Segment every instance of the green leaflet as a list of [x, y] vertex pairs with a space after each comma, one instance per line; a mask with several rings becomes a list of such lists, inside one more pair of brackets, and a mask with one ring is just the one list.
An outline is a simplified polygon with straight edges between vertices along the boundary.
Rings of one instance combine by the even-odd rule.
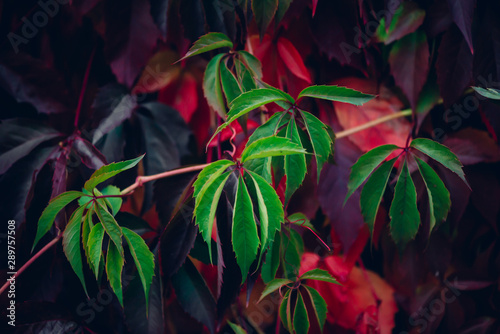
[[262, 292], [260, 299], [259, 297], [259, 302], [265, 297], [270, 294], [282, 287], [282, 286], [293, 283], [294, 282], [288, 279], [287, 279], [277, 278], [279, 279], [274, 279], [268, 283]]
[[282, 20], [289, 7], [293, 0], [278, 0], [278, 7], [275, 18], [275, 22], [278, 23]]
[[228, 171], [223, 174], [218, 176], [206, 189], [203, 194], [199, 194], [196, 198], [194, 213], [195, 221], [205, 241], [209, 246], [209, 254], [210, 262], [212, 262], [212, 254], [210, 244], [214, 221], [217, 206], [224, 186], [228, 178], [232, 171]]
[[[285, 156], [284, 167], [286, 178], [285, 203], [285, 207], [295, 191], [299, 188], [303, 181], [307, 172], [307, 166], [305, 156], [304, 154], [299, 154], [295, 155], [289, 155]], [[286, 132], [286, 137], [290, 139], [290, 141], [297, 144], [297, 146], [303, 147], [296, 124], [295, 119], [292, 118], [288, 124]]]
[[393, 199], [389, 213], [391, 219], [390, 224], [391, 236], [398, 246], [404, 246], [417, 235], [420, 222], [420, 217], [417, 205], [417, 196], [415, 187], [408, 168], [406, 159], [403, 164], [402, 170], [396, 185]]
[[253, 75], [243, 62], [236, 58], [233, 58], [233, 59], [235, 66], [237, 77], [243, 92], [251, 91], [252, 90], [257, 88]]
[[328, 100], [332, 101], [336, 101], [348, 103], [356, 105], [361, 105], [367, 102], [375, 97], [375, 96], [369, 94], [365, 94], [353, 89], [331, 85], [321, 85], [317, 86], [311, 86], [306, 88], [299, 93], [297, 100], [304, 97], [309, 97]]
[[88, 297], [84, 276], [80, 246], [80, 236], [83, 213], [86, 207], [80, 207], [74, 211], [63, 233], [63, 248], [64, 252], [74, 271], [78, 277]]
[[243, 62], [246, 66], [247, 68], [257, 80], [262, 78], [262, 66], [259, 60], [254, 56], [248, 52], [241, 50], [243, 51], [238, 51], [238, 54]]
[[293, 322], [294, 330], [296, 334], [307, 334], [310, 326], [310, 323], [308, 318], [308, 314], [303, 300], [302, 295], [299, 290], [297, 294], [297, 298], [293, 318]]
[[276, 233], [274, 241], [270, 245], [269, 249], [266, 254], [265, 262], [262, 264], [261, 271], [261, 276], [264, 283], [268, 283], [275, 278], [280, 262], [280, 233]]
[[108, 210], [101, 203], [97, 202], [97, 205], [95, 210], [100, 221], [104, 229], [110, 238], [113, 244], [115, 244], [116, 248], [123, 258], [124, 255], [122, 244], [122, 229], [117, 223], [115, 219], [112, 214], [110, 214]]
[[[123, 201], [121, 197], [108, 197], [104, 199], [107, 201], [108, 206], [111, 210], [114, 217], [117, 213], [118, 213], [121, 207]], [[120, 195], [121, 193], [119, 188], [115, 186], [111, 185], [106, 186], [102, 191], [102, 195], [106, 196], [107, 195]]]
[[154, 273], [154, 257], [149, 248], [141, 237], [130, 229], [123, 227], [122, 229], [124, 237], [128, 244], [130, 252], [133, 258], [142, 283], [145, 294], [146, 304], [146, 313], [148, 313], [149, 297], [149, 292], [151, 285]]
[[471, 87], [478, 93], [484, 97], [496, 100], [500, 100], [500, 91], [496, 89], [490, 88], [473, 87], [475, 86]]
[[334, 278], [330, 275], [328, 271], [316, 268], [309, 271], [301, 275], [299, 279], [304, 280], [308, 279], [328, 282], [340, 285], [340, 283]]
[[89, 180], [85, 182], [84, 187], [87, 190], [91, 192], [93, 188], [94, 188], [101, 183], [116, 175], [137, 165], [144, 155], [127, 161], [113, 163], [103, 166], [94, 172], [91, 176]]
[[297, 278], [301, 263], [301, 258], [304, 251], [304, 246], [303, 241], [300, 234], [292, 229], [288, 229], [289, 236], [282, 232], [280, 240], [281, 242], [280, 248], [282, 252], [280, 255], [281, 265], [283, 269], [283, 273], [285, 277], [294, 280]]
[[189, 57], [220, 48], [226, 47], [233, 48], [233, 44], [229, 38], [225, 34], [216, 32], [212, 32], [207, 34], [200, 37], [193, 45], [183, 58], [178, 61], [180, 61]]
[[289, 308], [290, 302], [290, 298], [291, 290], [287, 290], [280, 305], [279, 312], [280, 317], [283, 325], [285, 329], [292, 333], [291, 322], [291, 316]]
[[223, 173], [229, 166], [235, 165], [235, 163], [228, 160], [223, 159], [214, 162], [209, 165], [202, 170], [199, 174], [196, 180], [193, 185], [194, 189], [194, 197], [202, 196], [210, 184], [212, 184], [217, 177]]
[[82, 192], [74, 191], [69, 191], [61, 194], [51, 200], [48, 205], [44, 210], [38, 222], [37, 232], [35, 238], [33, 245], [32, 250], [33, 251], [37, 244], [44, 235], [49, 231], [53, 224], [55, 219], [60, 211], [67, 205], [74, 200], [84, 195]]
[[379, 164], [383, 161], [393, 152], [399, 148], [395, 145], [383, 145], [377, 147], [373, 149], [361, 156], [358, 160], [351, 168], [351, 172], [349, 177], [348, 188], [348, 192], [344, 201], [344, 205], [352, 194], [357, 190]]
[[244, 283], [248, 274], [251, 265], [256, 258], [259, 245], [259, 241], [257, 229], [253, 211], [253, 205], [247, 188], [241, 176], [238, 179], [238, 185], [235, 199], [232, 230], [232, 239], [233, 249], [236, 255], [236, 259], [242, 274], [242, 284]]
[[102, 255], [102, 248], [104, 236], [104, 230], [101, 224], [95, 224], [90, 232], [88, 242], [88, 257], [91, 268], [95, 275], [97, 280], [99, 272], [99, 268], [100, 262]]
[[445, 220], [451, 207], [450, 195], [444, 184], [437, 174], [427, 163], [415, 156], [420, 173], [426, 186], [429, 200], [430, 220], [430, 228], [429, 232], [432, 232], [436, 222], [440, 222]]
[[240, 326], [231, 322], [232, 321], [228, 321], [228, 323], [231, 328], [234, 332], [236, 334], [246, 334], [247, 332]]
[[464, 173], [462, 169], [462, 165], [459, 160], [453, 152], [447, 147], [432, 140], [424, 138], [417, 138], [412, 141], [410, 145], [412, 147], [427, 155], [458, 175], [462, 179], [466, 185], [470, 188], [470, 186], [465, 178]]
[[302, 227], [306, 227], [310, 229], [315, 232], [317, 232], [314, 226], [311, 224], [309, 219], [302, 213], [298, 212], [288, 216], [288, 221], [292, 224]]
[[204, 95], [209, 105], [212, 109], [218, 113], [221, 118], [225, 118], [226, 114], [226, 108], [224, 102], [224, 98], [222, 93], [221, 80], [220, 70], [221, 66], [221, 61], [224, 55], [225, 54], [219, 54], [214, 56], [207, 65], [204, 75], [203, 82], [203, 89]]
[[94, 225], [92, 221], [92, 217], [94, 210], [92, 206], [91, 207], [86, 213], [83, 219], [82, 232], [82, 244], [87, 261], [90, 264], [89, 248], [88, 247], [89, 235]]
[[366, 223], [367, 223], [373, 237], [374, 226], [378, 210], [392, 170], [397, 158], [394, 158], [389, 161], [384, 162], [378, 169], [374, 171], [362, 189], [360, 200], [361, 212]]
[[319, 325], [322, 331], [326, 320], [327, 310], [327, 305], [325, 301], [322, 296], [318, 293], [318, 291], [313, 288], [308, 286], [303, 286], [307, 289], [306, 290], [309, 295]]
[[303, 156], [307, 152], [302, 146], [298, 145], [287, 138], [273, 136], [257, 140], [246, 147], [241, 156], [241, 162], [244, 163], [249, 160], [274, 156], [293, 155], [299, 154]]
[[121, 279], [122, 271], [124, 264], [124, 259], [122, 255], [119, 250], [113, 242], [109, 242], [108, 247], [106, 262], [106, 271], [109, 282], [111, 287], [118, 299], [123, 309], [123, 300], [122, 283]]
[[333, 142], [327, 130], [325, 125], [317, 118], [313, 115], [305, 111], [301, 111], [300, 113], [304, 122], [304, 124], [309, 135], [314, 152], [317, 164], [317, 181], [319, 182], [321, 171], [323, 166], [329, 159], [333, 154], [332, 148]]
[[252, 0], [252, 11], [254, 15], [261, 38], [264, 34], [273, 18], [278, 8], [278, 0]]
[[239, 84], [238, 81], [232, 72], [228, 69], [226, 61], [222, 61], [220, 67], [220, 72], [222, 87], [227, 100], [227, 104], [230, 105], [233, 100], [238, 97], [242, 93], [242, 89]]

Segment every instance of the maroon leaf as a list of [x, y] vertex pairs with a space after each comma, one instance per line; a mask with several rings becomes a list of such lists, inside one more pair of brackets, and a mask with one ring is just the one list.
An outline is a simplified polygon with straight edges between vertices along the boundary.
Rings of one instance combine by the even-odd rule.
[[88, 141], [80, 137], [76, 137], [72, 143], [72, 147], [81, 159], [82, 163], [88, 167], [95, 170], [99, 169], [101, 167], [107, 163], [106, 159], [103, 154]]
[[58, 158], [54, 162], [54, 171], [52, 181], [52, 190], [51, 199], [66, 191], [67, 172], [66, 168], [67, 158], [65, 153], [61, 152]]
[[434, 37], [443, 32], [447, 30], [453, 22], [450, 11], [449, 7], [446, 1], [435, 1], [429, 8], [426, 12], [426, 16], [424, 24], [429, 37]]
[[443, 144], [451, 149], [458, 157], [462, 164], [467, 165], [476, 164], [482, 162], [496, 162], [500, 160], [500, 149], [497, 143], [490, 136], [486, 131], [476, 130], [478, 129], [467, 128], [449, 136], [444, 140]]
[[167, 19], [170, 0], [150, 0], [151, 10], [151, 14], [162, 35], [163, 39], [166, 39], [167, 35]]
[[476, 0], [448, 0], [449, 8], [450, 6], [452, 16], [454, 21], [459, 28], [468, 44], [471, 55], [473, 52], [473, 47], [471, 33], [472, 19], [473, 17]]

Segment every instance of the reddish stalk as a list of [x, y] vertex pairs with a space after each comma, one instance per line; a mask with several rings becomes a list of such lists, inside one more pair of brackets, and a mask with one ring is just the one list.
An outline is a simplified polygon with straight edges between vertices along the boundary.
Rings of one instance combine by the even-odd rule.
[[96, 49], [95, 46], [91, 54], [88, 62], [87, 65], [80, 93], [77, 107], [74, 122], [74, 124], [75, 130], [78, 126], [79, 118], [81, 111], [83, 100], [88, 82], [89, 75]]

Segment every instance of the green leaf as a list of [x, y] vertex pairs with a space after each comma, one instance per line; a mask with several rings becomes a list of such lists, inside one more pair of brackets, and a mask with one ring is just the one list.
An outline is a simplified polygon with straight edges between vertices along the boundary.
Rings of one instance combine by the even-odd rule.
[[361, 105], [369, 101], [376, 96], [373, 95], [362, 93], [356, 90], [345, 87], [341, 87], [333, 85], [320, 85], [318, 86], [311, 86], [306, 88], [299, 93], [297, 100], [303, 97], [309, 97], [333, 101], [337, 101], [357, 105]]
[[308, 279], [328, 282], [336, 284], [341, 285], [336, 279], [332, 277], [328, 271], [316, 268], [309, 271], [301, 275], [300, 278], [302, 280]]
[[[297, 155], [289, 155], [285, 156], [284, 167], [286, 178], [285, 205], [286, 205], [295, 191], [299, 188], [303, 181], [307, 172], [307, 168], [306, 159], [304, 154]], [[298, 130], [296, 124], [295, 119], [292, 118], [288, 124], [286, 132], [286, 137], [290, 139], [294, 143], [301, 147], [303, 146], [301, 142]]]
[[74, 211], [63, 233], [63, 250], [67, 258], [70, 263], [73, 270], [76, 274], [81, 282], [86, 294], [88, 295], [84, 278], [82, 260], [81, 256], [80, 241], [80, 236], [83, 214], [85, 207], [80, 207]]
[[372, 175], [368, 180], [362, 190], [360, 199], [361, 213], [370, 230], [373, 237], [374, 226], [377, 214], [383, 195], [393, 167], [397, 159], [398, 158], [394, 158], [389, 161], [384, 162], [378, 169], [374, 171]]
[[91, 268], [95, 275], [97, 280], [99, 272], [100, 261], [102, 256], [102, 248], [104, 236], [104, 230], [101, 224], [95, 224], [90, 232], [88, 242], [88, 256]]
[[244, 163], [249, 160], [268, 157], [276, 156], [291, 155], [295, 155], [299, 154], [302, 155], [306, 153], [305, 149], [290, 140], [291, 139], [276, 136], [273, 136], [261, 139], [260, 139], [252, 143], [246, 147], [242, 153], [241, 158], [241, 162]]
[[278, 7], [275, 18], [275, 22], [278, 23], [282, 20], [289, 7], [293, 0], [278, 0]]
[[154, 257], [149, 248], [142, 238], [137, 234], [131, 230], [127, 228], [122, 228], [123, 234], [129, 246], [129, 249], [134, 261], [141, 280], [145, 295], [146, 303], [146, 313], [148, 313], [149, 297], [149, 292], [151, 285], [154, 273]]
[[[121, 207], [123, 201], [121, 197], [108, 197], [104, 199], [109, 203], [107, 203], [110, 208], [112, 211], [113, 216], [115, 216], [119, 211]], [[113, 196], [120, 195], [121, 193], [119, 188], [115, 186], [111, 185], [106, 186], [102, 191], [102, 195], [107, 196]]]
[[273, 280], [268, 283], [264, 289], [258, 302], [259, 302], [268, 295], [272, 293], [280, 288], [285, 285], [293, 283], [293, 281], [286, 279], [279, 278]]
[[304, 246], [302, 238], [300, 234], [296, 231], [292, 229], [288, 229], [289, 235], [282, 233], [280, 240], [281, 242], [280, 247], [282, 252], [280, 257], [282, 261], [283, 275], [287, 278], [294, 280], [297, 278], [299, 270], [301, 265], [301, 261], [302, 255], [304, 251]]
[[216, 49], [225, 47], [229, 48], [233, 48], [233, 43], [225, 34], [216, 32], [212, 32], [207, 34], [200, 37], [193, 45], [189, 50], [184, 57], [179, 60], [180, 61], [189, 57], [210, 51]]
[[257, 25], [261, 38], [265, 33], [276, 12], [278, 8], [278, 0], [252, 0], [252, 9]]
[[103, 205], [98, 202], [95, 210], [100, 221], [104, 229], [116, 247], [122, 257], [124, 253], [122, 245], [122, 229], [117, 223], [113, 215], [109, 213], [109, 211]]
[[235, 66], [237, 77], [243, 92], [252, 91], [250, 90], [257, 89], [257, 87], [253, 74], [246, 66], [243, 62], [236, 58], [233, 58], [233, 59]]
[[326, 320], [327, 310], [327, 305], [325, 301], [322, 296], [318, 293], [318, 291], [313, 288], [308, 286], [304, 286], [306, 289], [312, 302], [312, 305], [321, 330], [322, 332]]
[[246, 334], [247, 332], [240, 326], [231, 322], [232, 321], [228, 321], [228, 323], [231, 328], [234, 332], [236, 334]]
[[264, 283], [268, 283], [275, 278], [280, 262], [280, 233], [277, 233], [274, 240], [270, 245], [269, 249], [266, 254], [265, 262], [262, 264], [261, 271], [261, 276]]
[[417, 138], [412, 141], [410, 145], [412, 147], [427, 155], [458, 175], [470, 189], [470, 186], [465, 178], [464, 173], [462, 169], [462, 165], [456, 155], [447, 147], [432, 140], [424, 138]]
[[290, 324], [290, 326], [287, 324], [291, 323], [291, 322], [289, 318], [290, 313], [288, 309], [288, 307], [290, 303], [290, 296], [291, 290], [287, 290], [280, 305], [279, 312], [280, 318], [285, 329], [292, 333], [292, 329]]
[[238, 179], [238, 187], [237, 187], [234, 207], [232, 231], [232, 239], [233, 249], [235, 253], [237, 262], [241, 270], [242, 276], [242, 285], [245, 281], [251, 265], [256, 258], [259, 245], [259, 241], [257, 229], [253, 211], [253, 205], [247, 188], [241, 176]]
[[221, 77], [220, 73], [221, 63], [222, 58], [226, 55], [223, 54], [219, 54], [214, 56], [207, 65], [204, 75], [203, 82], [203, 89], [204, 95], [209, 105], [213, 110], [217, 112], [220, 117], [224, 119], [226, 116], [226, 109], [223, 96], [221, 84]]
[[491, 88], [486, 88], [476, 87], [472, 86], [472, 87], [476, 92], [485, 97], [488, 98], [496, 100], [500, 100], [500, 90], [495, 89]]
[[391, 234], [394, 241], [400, 246], [404, 246], [417, 235], [420, 222], [420, 217], [417, 205], [417, 196], [415, 187], [405, 159], [402, 170], [396, 185], [394, 196], [389, 213], [391, 219], [390, 224]]
[[385, 145], [379, 146], [373, 149], [361, 156], [358, 160], [351, 168], [351, 172], [349, 177], [348, 188], [348, 192], [344, 201], [344, 205], [352, 194], [357, 190], [379, 164], [387, 158], [393, 152], [398, 149], [398, 146], [388, 144], [390, 145]]
[[122, 255], [119, 250], [113, 242], [108, 243], [108, 248], [106, 262], [106, 271], [109, 282], [111, 287], [118, 299], [123, 309], [123, 299], [122, 284], [121, 277], [124, 264], [124, 259]]
[[89, 248], [88, 247], [89, 235], [94, 225], [92, 221], [92, 217], [94, 210], [92, 206], [89, 209], [86, 213], [83, 219], [82, 232], [82, 244], [87, 261], [90, 264]]
[[312, 231], [317, 232], [315, 228], [310, 222], [310, 221], [303, 213], [299, 212], [298, 212], [288, 216], [288, 221], [293, 224], [297, 226], [310, 228]]
[[294, 312], [293, 319], [293, 323], [294, 329], [296, 334], [307, 334], [309, 329], [310, 325], [307, 312], [302, 296], [299, 291], [297, 294], [297, 299]]
[[325, 124], [313, 115], [304, 111], [300, 111], [305, 126], [310, 138], [314, 152], [317, 164], [317, 182], [319, 183], [320, 174], [323, 166], [330, 158], [333, 154], [333, 142], [326, 128]]
[[113, 163], [103, 166], [94, 172], [91, 176], [89, 180], [85, 182], [84, 187], [86, 190], [90, 191], [94, 188], [101, 183], [118, 174], [122, 172], [131, 168], [135, 167], [144, 156], [143, 155], [133, 159], [121, 162]]
[[82, 192], [74, 191], [69, 191], [61, 194], [51, 200], [48, 205], [44, 210], [38, 222], [37, 232], [35, 238], [32, 249], [32, 252], [41, 238], [49, 231], [53, 224], [55, 219], [60, 211], [67, 205], [74, 200], [84, 195]]
[[430, 218], [430, 231], [431, 233], [437, 221], [438, 222], [445, 221], [451, 206], [450, 194], [442, 181], [437, 174], [427, 163], [415, 156], [420, 173], [426, 186], [429, 200]]
[[240, 95], [241, 95], [242, 91], [237, 79], [232, 72], [228, 69], [226, 61], [222, 61], [220, 68], [221, 81], [223, 90], [227, 100], [227, 104], [230, 105], [232, 101]]
[[260, 61], [253, 55], [246, 51], [241, 50], [243, 51], [238, 51], [238, 55], [242, 58], [241, 59], [245, 64], [248, 70], [252, 72], [253, 76], [257, 79], [261, 79], [262, 77], [262, 66]]
[[210, 245], [215, 215], [220, 196], [223, 188], [232, 171], [227, 172], [218, 176], [207, 188], [201, 196], [200, 194], [196, 197], [194, 215], [196, 224], [197, 224], [205, 242], [209, 245], [209, 254], [210, 262], [212, 262], [212, 254]]
[[194, 189], [194, 193], [193, 196], [196, 197], [202, 196], [208, 187], [230, 166], [236, 165], [235, 163], [228, 160], [223, 159], [214, 162], [209, 165], [202, 170], [199, 174], [196, 180], [193, 185]]

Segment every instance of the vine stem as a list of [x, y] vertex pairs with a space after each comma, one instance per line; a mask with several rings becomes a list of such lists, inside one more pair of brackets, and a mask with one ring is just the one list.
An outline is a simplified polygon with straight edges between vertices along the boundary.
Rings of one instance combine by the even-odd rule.
[[7, 289], [10, 284], [10, 280], [17, 278], [20, 274], [28, 268], [31, 264], [48, 250], [56, 244], [58, 243], [62, 236], [62, 234], [58, 234], [54, 239], [47, 244], [41, 249], [32, 257], [9, 279], [7, 281], [0, 289], [0, 295]]

